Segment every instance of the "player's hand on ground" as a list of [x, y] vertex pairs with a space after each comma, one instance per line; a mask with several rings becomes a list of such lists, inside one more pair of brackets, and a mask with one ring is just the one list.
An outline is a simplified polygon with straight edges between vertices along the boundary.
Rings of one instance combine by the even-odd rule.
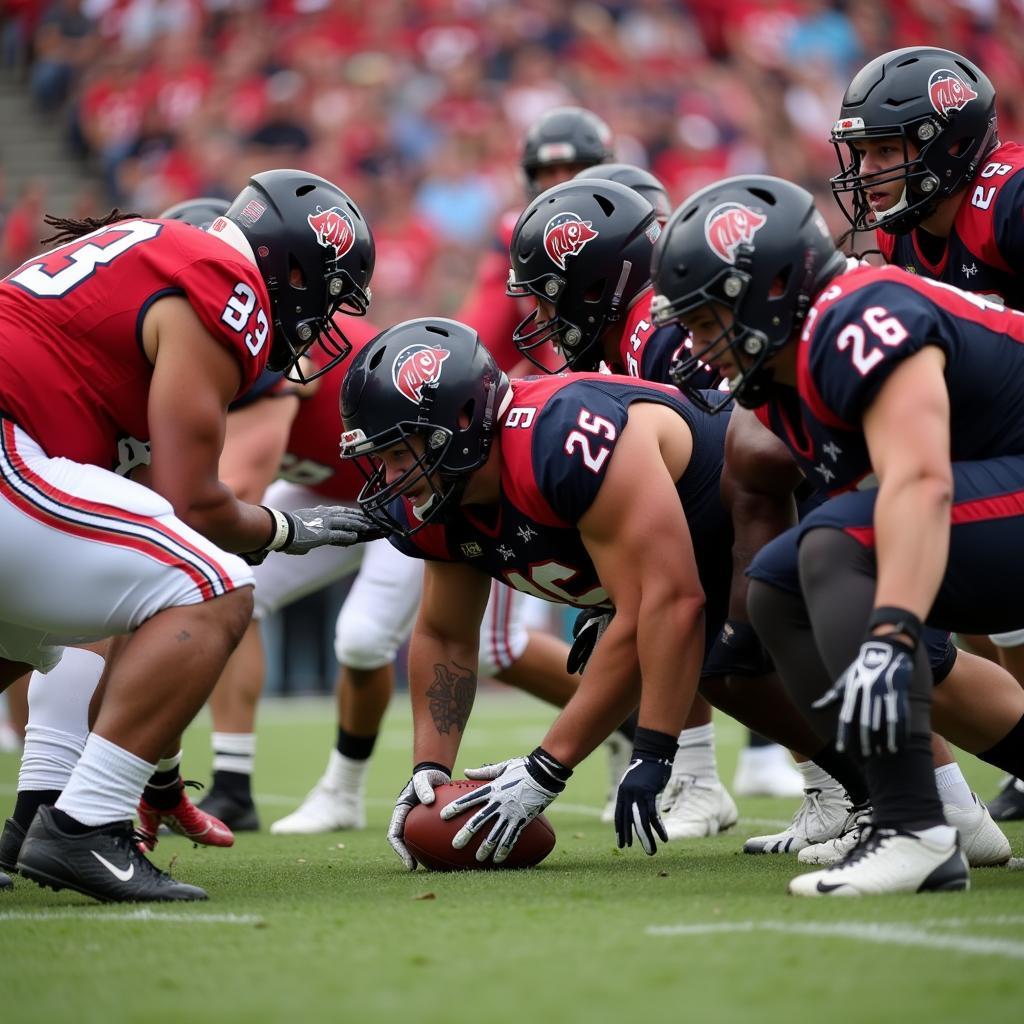
[[323, 545], [348, 546], [380, 538], [386, 535], [384, 530], [360, 510], [345, 506], [318, 506], [313, 508], [277, 513], [287, 518], [289, 535], [279, 550], [292, 555], [300, 555]]
[[448, 820], [469, 809], [484, 804], [455, 835], [452, 844], [456, 849], [463, 849], [481, 828], [490, 825], [490, 830], [474, 856], [480, 863], [492, 855], [495, 863], [500, 863], [508, 857], [523, 829], [547, 807], [563, 790], [572, 771], [539, 747], [530, 755], [466, 770], [465, 775], [472, 780], [484, 780], [490, 783], [467, 793], [448, 804], [441, 812], [441, 817]]
[[435, 799], [434, 788], [451, 782], [451, 772], [439, 763], [423, 762], [416, 765], [411, 778], [399, 795], [390, 821], [387, 837], [389, 843], [402, 860], [406, 868], [412, 872], [418, 864], [404, 843], [404, 832], [405, 822], [412, 809], [420, 803], [431, 804]]
[[645, 853], [652, 856], [657, 850], [656, 838], [668, 843], [668, 837], [658, 811], [658, 797], [668, 783], [677, 744], [675, 737], [665, 733], [638, 727], [630, 764], [619, 783], [616, 800], [615, 823], [618, 848], [632, 846], [634, 832]]
[[566, 668], [570, 674], [583, 673], [597, 644], [614, 615], [614, 611], [594, 609], [583, 609], [578, 614], [573, 626], [573, 642], [567, 657]]
[[856, 660], [846, 669], [832, 688], [812, 706], [816, 709], [826, 708], [842, 699], [838, 722], [836, 746], [837, 750], [857, 749], [863, 757], [895, 753], [905, 746], [909, 714], [909, 694], [913, 672], [913, 648], [900, 640], [889, 637], [872, 637], [863, 642]]

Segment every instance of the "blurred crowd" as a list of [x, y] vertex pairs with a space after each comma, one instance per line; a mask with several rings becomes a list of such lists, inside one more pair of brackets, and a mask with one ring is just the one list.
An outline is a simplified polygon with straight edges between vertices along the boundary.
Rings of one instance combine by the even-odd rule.
[[[648, 167], [663, 180], [674, 202], [722, 175], [766, 171], [784, 176], [822, 193], [837, 163], [828, 138], [844, 88], [857, 68], [878, 53], [903, 45], [935, 42], [976, 60], [996, 83], [1003, 138], [1021, 137], [1024, 124], [1024, 2], [1020, 0], [780, 0], [631, 0], [552, 3], [545, 0], [7, 0], [4, 53], [18, 55], [39, 114], [66, 130], [69, 150], [97, 173], [103, 185], [92, 201], [150, 215], [187, 196], [236, 194], [251, 172], [270, 166], [303, 166], [342, 184], [367, 212], [378, 243], [374, 320], [455, 309], [499, 215], [524, 201], [517, 160], [525, 127], [551, 106], [578, 102], [603, 116], [615, 131], [618, 158]], [[7, 269], [33, 244], [29, 213], [9, 209], [2, 250]]]

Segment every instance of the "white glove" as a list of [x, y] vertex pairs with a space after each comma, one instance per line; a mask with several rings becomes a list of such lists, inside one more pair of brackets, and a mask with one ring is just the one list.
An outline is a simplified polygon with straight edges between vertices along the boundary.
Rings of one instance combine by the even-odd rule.
[[416, 765], [411, 778], [399, 795], [390, 821], [387, 837], [389, 843], [401, 859], [409, 871], [415, 870], [417, 862], [404, 844], [404, 827], [406, 819], [413, 808], [419, 804], [433, 804], [435, 799], [434, 788], [451, 782], [450, 771], [440, 764], [429, 762], [423, 762]]
[[492, 783], [467, 793], [448, 804], [441, 812], [441, 818], [448, 820], [481, 803], [485, 804], [455, 835], [451, 846], [458, 849], [465, 847], [477, 832], [493, 819], [493, 826], [475, 854], [476, 861], [483, 862], [493, 853], [493, 863], [501, 863], [507, 858], [524, 828], [550, 805], [563, 789], [572, 771], [539, 747], [529, 755], [464, 771], [467, 777], [476, 780], [492, 780]]

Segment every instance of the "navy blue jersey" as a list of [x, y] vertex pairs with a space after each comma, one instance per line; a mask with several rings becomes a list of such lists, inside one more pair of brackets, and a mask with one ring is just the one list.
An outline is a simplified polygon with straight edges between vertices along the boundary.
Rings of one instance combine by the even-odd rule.
[[[732, 522], [720, 500], [719, 485], [728, 415], [711, 416], [695, 408], [674, 388], [612, 375], [591, 373], [535, 377], [512, 381], [511, 399], [501, 415], [497, 453], [501, 460], [501, 494], [497, 507], [462, 506], [446, 524], [430, 524], [408, 539], [392, 537], [392, 543], [409, 555], [436, 560], [464, 562], [515, 588], [547, 600], [581, 607], [608, 606], [608, 598], [576, 526], [597, 497], [618, 439], [627, 422], [629, 407], [635, 402], [656, 402], [677, 411], [693, 433], [693, 455], [676, 486], [690, 531], [708, 601], [708, 619], [724, 618], [724, 600], [731, 572]], [[403, 498], [391, 510], [408, 522], [412, 512]]]
[[1017, 309], [1024, 309], [1024, 145], [1005, 143], [991, 152], [976, 178], [969, 184], [938, 263], [930, 262], [919, 244], [921, 227], [904, 235], [891, 235], [879, 229], [876, 233], [877, 242], [887, 262], [908, 271], [984, 295], [998, 298], [1007, 305]]
[[797, 373], [803, 430], [778, 433], [813, 479], [817, 473], [831, 492], [849, 488], [872, 471], [860, 423], [884, 382], [901, 362], [927, 345], [937, 345], [946, 355], [945, 375], [951, 403], [951, 455], [953, 462], [1024, 453], [1024, 314], [998, 305], [982, 297], [890, 267], [880, 268], [860, 266], [841, 275], [819, 295], [809, 312], [799, 345]]

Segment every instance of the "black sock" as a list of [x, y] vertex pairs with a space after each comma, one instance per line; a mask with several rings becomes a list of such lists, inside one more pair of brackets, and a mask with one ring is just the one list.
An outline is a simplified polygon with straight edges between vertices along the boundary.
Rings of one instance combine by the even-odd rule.
[[1018, 778], [1024, 777], [1024, 716], [1016, 724], [1000, 741], [990, 748], [977, 754], [978, 758], [997, 767]]
[[52, 812], [54, 820], [60, 830], [68, 834], [75, 835], [83, 835], [103, 826], [85, 825], [59, 809], [53, 808]]
[[946, 823], [941, 802], [937, 794], [931, 740], [930, 734], [910, 736], [904, 749], [898, 753], [868, 758], [864, 763], [864, 772], [868, 782], [873, 809], [872, 821], [881, 826], [892, 826], [912, 830], [921, 830]]
[[183, 785], [179, 771], [176, 767], [173, 771], [155, 772], [147, 783], [143, 793], [143, 798], [152, 806], [161, 810], [169, 810], [176, 806], [180, 800], [183, 790]]
[[635, 740], [635, 736], [638, 723], [638, 710], [631, 713], [617, 729], [616, 731], [622, 734], [631, 743]]
[[869, 799], [867, 785], [862, 770], [854, 760], [844, 753], [836, 751], [834, 741], [830, 741], [828, 745], [816, 754], [811, 760], [820, 768], [831, 776], [844, 787], [853, 805], [861, 804]]
[[748, 747], [753, 748], [765, 747], [774, 745], [775, 742], [753, 731], [749, 731]]
[[27, 830], [40, 806], [52, 806], [61, 794], [61, 790], [27, 790], [17, 792], [15, 808], [10, 816], [22, 829]]
[[244, 773], [218, 769], [214, 771], [211, 789], [223, 793], [239, 803], [244, 804], [249, 804], [253, 803], [251, 785], [252, 776]]
[[339, 753], [350, 759], [364, 761], [369, 759], [372, 754], [377, 738], [377, 734], [369, 736], [357, 736], [347, 732], [339, 725], [337, 731], [336, 749]]

